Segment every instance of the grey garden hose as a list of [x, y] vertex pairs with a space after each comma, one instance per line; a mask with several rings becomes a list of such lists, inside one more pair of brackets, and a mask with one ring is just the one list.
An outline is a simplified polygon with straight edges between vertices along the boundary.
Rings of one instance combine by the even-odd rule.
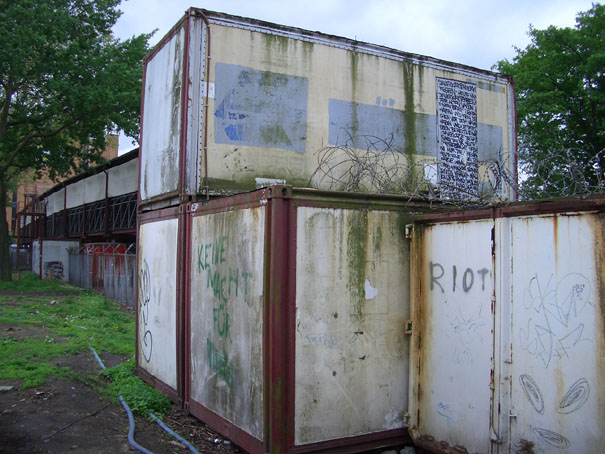
[[[153, 454], [152, 452], [137, 444], [134, 439], [135, 425], [134, 418], [132, 412], [127, 404], [120, 393], [119, 399], [128, 416], [129, 422], [128, 440], [130, 445], [141, 453], [148, 454]], [[183, 444], [194, 454], [200, 454], [194, 446], [173, 431], [168, 427], [159, 419], [151, 413], [148, 415], [164, 430]], [[100, 366], [104, 370], [106, 369], [101, 359], [92, 346], [89, 346], [92, 352]]]

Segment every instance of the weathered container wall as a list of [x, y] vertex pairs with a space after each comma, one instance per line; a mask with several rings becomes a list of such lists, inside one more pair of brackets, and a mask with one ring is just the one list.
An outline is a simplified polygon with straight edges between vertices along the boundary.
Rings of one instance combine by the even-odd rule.
[[603, 273], [604, 266], [603, 218], [595, 215], [572, 213], [568, 215], [513, 219], [511, 223], [513, 281], [512, 286], [512, 393], [511, 444], [515, 446], [527, 440], [535, 444], [534, 453], [588, 453], [601, 451], [605, 440], [603, 429], [605, 421], [605, 352]]
[[142, 114], [142, 122], [140, 164], [140, 200], [146, 200], [156, 196], [174, 192], [179, 188], [181, 131], [182, 123], [181, 112], [182, 100], [185, 39], [185, 30], [181, 28], [165, 42], [146, 65], [143, 90], [144, 108]]
[[409, 241], [405, 235], [405, 226], [412, 216], [398, 204], [404, 198], [336, 194], [276, 185], [259, 191], [186, 205], [184, 308], [184, 401], [192, 413], [251, 453], [356, 451], [409, 441], [405, 427], [407, 423], [409, 336], [405, 333], [409, 312]]
[[202, 215], [193, 217], [191, 231], [190, 294], [191, 400], [230, 422], [259, 441], [264, 440], [263, 326], [265, 207], [250, 208]]
[[[141, 197], [143, 201], [181, 189], [182, 193], [193, 194], [199, 191], [249, 190], [273, 180], [296, 185], [338, 190], [352, 183], [345, 174], [352, 164], [341, 151], [327, 152], [326, 147], [346, 147], [357, 155], [369, 149], [381, 155], [378, 173], [396, 179], [399, 192], [424, 177], [441, 186], [444, 197], [474, 197], [489, 186], [486, 161], [498, 161], [510, 174], [515, 174], [514, 101], [511, 80], [490, 72], [337, 37], [193, 8], [147, 60], [145, 71], [141, 174]], [[359, 190], [394, 191], [394, 187], [378, 187], [367, 174], [357, 184]], [[514, 198], [507, 188], [497, 188], [503, 198]], [[179, 171], [184, 161], [186, 169]]]
[[[363, 150], [370, 148], [369, 141], [380, 139], [390, 143], [391, 149], [409, 158], [409, 165], [416, 160], [442, 165], [441, 179], [465, 189], [474, 181], [462, 178], [462, 172], [473, 173], [476, 192], [479, 175], [478, 161], [509, 156], [514, 147], [510, 133], [511, 87], [506, 79], [454, 66], [440, 65], [394, 54], [373, 52], [348, 42], [324, 42], [299, 32], [270, 31], [252, 26], [237, 28], [211, 18], [211, 50], [210, 83], [214, 83], [214, 99], [210, 99], [208, 175], [213, 185], [219, 187], [228, 181], [245, 188], [254, 188], [256, 177], [280, 178], [291, 184], [307, 186], [311, 176], [318, 166], [318, 151], [327, 146], [347, 146]], [[468, 156], [450, 139], [451, 149], [437, 146], [439, 133], [443, 144], [450, 135], [461, 134], [468, 139]], [[330, 182], [319, 173], [311, 184], [323, 188]], [[345, 164], [332, 172], [344, 172]], [[513, 166], [509, 160], [504, 166]]]
[[[444, 453], [456, 445], [472, 452], [590, 453], [602, 451], [605, 389], [604, 321], [605, 281], [602, 202], [569, 204], [569, 209], [550, 210], [537, 204], [528, 207], [492, 210], [484, 214], [487, 219], [471, 220], [476, 215], [451, 222], [421, 223], [416, 226], [413, 257], [413, 320], [411, 408], [413, 438], [421, 445]], [[539, 210], [548, 214], [530, 214]], [[594, 211], [581, 210], [586, 205]]]
[[153, 221], [140, 224], [138, 238], [138, 259], [137, 342], [138, 367], [174, 390], [177, 390], [177, 279], [178, 218]]
[[409, 243], [404, 234], [405, 218], [401, 213], [375, 210], [337, 209], [316, 207], [297, 207], [296, 263], [295, 406], [295, 444], [300, 445], [403, 428], [408, 399], [409, 340], [404, 331], [409, 315]]

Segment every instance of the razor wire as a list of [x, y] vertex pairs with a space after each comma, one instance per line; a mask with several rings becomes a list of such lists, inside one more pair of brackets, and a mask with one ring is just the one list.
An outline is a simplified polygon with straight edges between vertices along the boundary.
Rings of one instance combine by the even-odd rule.
[[[348, 136], [344, 144], [324, 147], [316, 152], [317, 166], [310, 178], [310, 186], [331, 190], [354, 192], [373, 192], [387, 194], [398, 194], [417, 200], [439, 201], [459, 207], [482, 206], [505, 202], [514, 198], [512, 194], [518, 194], [521, 199], [561, 197], [574, 197], [583, 198], [599, 193], [605, 193], [605, 185], [602, 166], [605, 150], [589, 158], [574, 150], [553, 150], [553, 158], [536, 163], [523, 162], [519, 163], [519, 176], [514, 172], [508, 155], [499, 150], [496, 159], [478, 160], [477, 191], [471, 191], [452, 182], [440, 181], [438, 159], [434, 157], [420, 158], [416, 155], [408, 154], [394, 146], [393, 137], [385, 139], [370, 135]], [[529, 164], [533, 164], [532, 175], [540, 175], [545, 182], [537, 193], [528, 189]], [[562, 161], [564, 165], [552, 165]]]

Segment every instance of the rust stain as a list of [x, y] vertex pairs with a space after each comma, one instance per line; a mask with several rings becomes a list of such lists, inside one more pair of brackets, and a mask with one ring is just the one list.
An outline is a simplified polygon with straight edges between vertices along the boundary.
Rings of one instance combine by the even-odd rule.
[[555, 263], [555, 267], [557, 267], [559, 254], [558, 251], [558, 232], [559, 228], [558, 223], [558, 216], [554, 215], [552, 219], [553, 228], [554, 250]]
[[597, 387], [599, 395], [595, 398], [600, 402], [605, 402], [605, 387], [601, 381], [605, 378], [605, 238], [605, 213], [601, 213], [593, 217], [593, 230], [595, 238], [595, 260], [596, 268], [595, 272], [596, 282], [595, 297], [598, 302], [598, 306], [596, 307], [595, 336], [597, 344], [595, 353], [597, 364], [596, 368], [598, 380], [601, 382]]

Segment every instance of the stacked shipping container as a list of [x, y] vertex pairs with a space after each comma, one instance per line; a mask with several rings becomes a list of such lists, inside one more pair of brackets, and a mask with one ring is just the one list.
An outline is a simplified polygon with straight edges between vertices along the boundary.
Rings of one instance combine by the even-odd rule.
[[[572, 441], [554, 429], [511, 430], [508, 416], [494, 408], [518, 408], [518, 400], [511, 404], [506, 386], [514, 374], [506, 366], [505, 329], [494, 329], [496, 322], [505, 325], [512, 301], [496, 277], [499, 269], [480, 260], [494, 252], [494, 216], [472, 226], [470, 236], [456, 222], [448, 225], [442, 239], [437, 227], [418, 230], [428, 242], [413, 242], [415, 215], [435, 208], [408, 196], [327, 191], [344, 188], [385, 190], [378, 182], [395, 175], [397, 193], [417, 180], [423, 181], [413, 192], [428, 191], [442, 198], [475, 199], [492, 190], [503, 200], [515, 199], [509, 186], [489, 187], [489, 162], [515, 176], [514, 97], [511, 80], [494, 73], [346, 39], [192, 8], [146, 59], [143, 98], [139, 194], [137, 363], [140, 374], [200, 418], [251, 452], [352, 452], [414, 440], [430, 448], [504, 452], [522, 439], [531, 439], [543, 452], [555, 432], [570, 442], [556, 447], [571, 450]], [[449, 313], [429, 299], [430, 292], [442, 287], [451, 271], [455, 281]], [[374, 175], [356, 171], [355, 159], [367, 153], [377, 155], [381, 164]], [[448, 266], [453, 244], [462, 249], [454, 254], [468, 261], [464, 269]], [[473, 326], [459, 294], [470, 298], [479, 321]], [[443, 351], [455, 362], [453, 373], [441, 369]], [[478, 247], [477, 257], [464, 255], [469, 237]], [[591, 428], [585, 432], [588, 446], [599, 440]], [[592, 389], [598, 386], [596, 375], [584, 374]], [[476, 392], [471, 399], [462, 391], [470, 382]], [[443, 242], [446, 259], [430, 247]], [[500, 252], [507, 258], [512, 244], [505, 244]], [[529, 394], [533, 382], [519, 378]], [[495, 311], [496, 296], [502, 300], [501, 312]], [[588, 279], [596, 290], [596, 272]], [[604, 419], [592, 406], [590, 415]], [[595, 229], [594, 241], [603, 241]]]

